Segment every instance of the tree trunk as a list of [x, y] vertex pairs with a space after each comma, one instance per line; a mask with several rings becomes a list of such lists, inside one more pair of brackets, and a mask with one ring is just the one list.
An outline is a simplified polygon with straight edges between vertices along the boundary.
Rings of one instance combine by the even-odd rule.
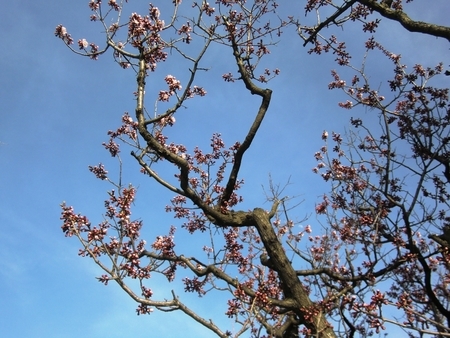
[[[314, 307], [314, 303], [310, 300], [308, 295], [297, 276], [293, 267], [286, 255], [283, 247], [276, 235], [271, 223], [268, 213], [262, 209], [257, 208], [253, 210], [253, 215], [257, 229], [268, 255], [270, 260], [278, 274], [280, 281], [290, 293], [290, 295], [285, 294], [286, 298], [291, 298], [297, 304], [296, 308], [291, 310], [298, 316], [300, 323], [304, 325], [314, 333], [317, 338], [335, 338], [336, 336], [331, 326], [326, 320], [324, 314], [320, 312], [309, 320], [305, 320], [304, 311]], [[291, 328], [285, 332], [284, 337], [288, 338], [298, 337], [298, 325], [291, 325]], [[297, 332], [294, 336], [293, 327], [297, 327]]]

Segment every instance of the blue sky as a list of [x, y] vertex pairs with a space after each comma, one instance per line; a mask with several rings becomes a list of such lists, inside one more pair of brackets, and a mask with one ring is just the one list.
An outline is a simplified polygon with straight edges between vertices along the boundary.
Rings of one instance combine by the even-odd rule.
[[[59, 204], [64, 201], [86, 215], [95, 223], [101, 219], [103, 201], [110, 186], [94, 178], [86, 167], [103, 162], [113, 174], [117, 167], [100, 144], [107, 140], [106, 132], [117, 127], [124, 111], [133, 112], [134, 72], [121, 70], [108, 54], [95, 61], [72, 54], [53, 34], [56, 25], [62, 23], [68, 28], [74, 39], [94, 37], [100, 45], [99, 26], [89, 22], [88, 1], [60, 1], [52, 3], [19, 0], [5, 2], [0, 27], [3, 50], [0, 60], [1, 77], [0, 112], [0, 223], [1, 232], [0, 259], [0, 332], [3, 337], [121, 337], [137, 335], [153, 337], [211, 337], [209, 333], [181, 314], [158, 314], [142, 317], [135, 316], [135, 304], [114, 285], [106, 287], [95, 281], [99, 271], [93, 263], [77, 256], [78, 244], [75, 239], [66, 239], [60, 229]], [[368, 118], [365, 111], [342, 111], [336, 103], [346, 99], [340, 92], [327, 90], [331, 69], [336, 68], [332, 56], [315, 57], [307, 54], [295, 32], [286, 32], [267, 60], [271, 68], [280, 67], [281, 75], [267, 85], [275, 91], [269, 113], [245, 160], [241, 175], [247, 181], [244, 189], [245, 207], [267, 206], [261, 185], [267, 185], [269, 172], [276, 183], [284, 184], [289, 178], [291, 183], [286, 192], [306, 201], [295, 210], [294, 218], [301, 219], [313, 213], [314, 205], [328, 188], [311, 170], [315, 165], [313, 154], [322, 144], [320, 137], [323, 130], [344, 131], [350, 117], [359, 114]], [[198, 83], [209, 92], [205, 98], [192, 100], [183, 116], [177, 117], [184, 129], [180, 141], [191, 145], [208, 144], [212, 132], [221, 132], [229, 145], [244, 136], [258, 102], [242, 90], [242, 83], [226, 84], [220, 79], [221, 74], [235, 70], [229, 50], [219, 47], [208, 54], [204, 64], [212, 69], [199, 77]], [[448, 60], [448, 42], [420, 35], [407, 33], [396, 24], [383, 21], [380, 39], [394, 52], [403, 54], [405, 63], [421, 62], [432, 67], [439, 61]], [[135, 216], [143, 219], [151, 236], [166, 233], [168, 226], [182, 224], [163, 211], [171, 195], [159, 189], [151, 182], [141, 180], [139, 184]], [[373, 80], [381, 82], [393, 69], [375, 53], [369, 56], [368, 72]], [[414, 10], [415, 18], [446, 24], [448, 10], [432, 10], [422, 2]], [[201, 312], [219, 318], [224, 308], [209, 299], [198, 301], [196, 297], [185, 296]], [[348, 26], [342, 35], [351, 38], [348, 42], [358, 60], [364, 38], [358, 38], [360, 26]], [[168, 73], [184, 78], [187, 70], [168, 60], [155, 75], [156, 84]], [[124, 152], [124, 180], [136, 180], [137, 164]], [[156, 280], [154, 288], [162, 297], [170, 297], [170, 286]], [[303, 18], [302, 1], [295, 5], [289, 4], [291, 13]], [[137, 11], [135, 2], [130, 0], [129, 11]], [[319, 222], [312, 216], [308, 221], [313, 227]], [[441, 0], [433, 8], [447, 8]], [[181, 239], [180, 248], [190, 249]], [[148, 105], [153, 105], [154, 99], [148, 99]]]

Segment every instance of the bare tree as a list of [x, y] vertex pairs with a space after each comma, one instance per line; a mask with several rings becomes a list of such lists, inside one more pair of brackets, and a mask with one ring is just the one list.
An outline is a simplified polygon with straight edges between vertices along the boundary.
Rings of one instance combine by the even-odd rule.
[[[105, 284], [113, 280], [138, 303], [137, 314], [146, 314], [155, 310], [168, 311], [179, 310], [221, 337], [249, 335], [253, 337], [337, 337], [370, 336], [383, 330], [387, 323], [402, 327], [409, 335], [450, 337], [449, 287], [450, 237], [449, 194], [446, 189], [450, 178], [449, 134], [450, 112], [447, 90], [434, 87], [429, 83], [444, 71], [442, 63], [433, 68], [417, 65], [408, 73], [399, 56], [387, 50], [370, 35], [366, 43], [367, 52], [379, 51], [393, 66], [393, 78], [388, 80], [390, 92], [383, 95], [372, 87], [364, 67], [353, 66], [344, 42], [323, 35], [323, 30], [361, 21], [364, 33], [374, 33], [381, 21], [377, 14], [400, 23], [407, 30], [449, 39], [450, 28], [411, 20], [402, 7], [402, 1], [348, 0], [337, 4], [321, 0], [305, 0], [306, 13], [332, 9], [330, 16], [314, 25], [303, 25], [293, 16], [284, 18], [278, 14], [276, 1], [217, 1], [214, 8], [205, 1], [193, 3], [190, 16], [180, 15], [181, 1], [173, 1], [174, 9], [168, 23], [163, 22], [158, 7], [151, 5], [146, 15], [132, 13], [125, 24], [120, 21], [124, 7], [124, 2], [92, 0], [89, 4], [92, 11], [91, 20], [102, 24], [107, 43], [101, 48], [85, 39], [78, 40], [79, 51], [72, 48], [74, 41], [63, 25], [57, 26], [55, 33], [76, 53], [95, 59], [110, 50], [119, 66], [136, 71], [136, 95], [135, 118], [125, 112], [121, 125], [104, 145], [113, 157], [120, 157], [120, 142], [133, 148], [131, 153], [142, 173], [175, 195], [165, 210], [186, 221], [182, 226], [190, 234], [209, 233], [210, 242], [199, 257], [175, 251], [175, 227], [159, 236], [148, 246], [141, 236], [143, 221], [131, 219], [131, 208], [137, 189], [111, 180], [103, 164], [88, 167], [99, 179], [109, 181], [116, 188], [108, 193], [104, 223], [93, 226], [85, 216], [75, 213], [72, 207], [62, 204], [62, 228], [67, 236], [76, 236], [82, 245], [80, 254], [91, 258], [105, 273], [98, 279]], [[379, 117], [380, 129], [369, 128], [361, 118], [352, 118], [346, 141], [337, 133], [323, 132], [324, 146], [315, 154], [318, 164], [314, 170], [331, 183], [332, 189], [316, 207], [316, 213], [325, 215], [324, 233], [313, 237], [309, 228], [297, 233], [281, 188], [270, 185], [270, 209], [237, 210], [241, 201], [239, 172], [244, 158], [269, 108], [272, 90], [261, 87], [280, 71], [261, 68], [260, 63], [283, 29], [296, 29], [306, 45], [313, 44], [310, 53], [334, 52], [338, 63], [356, 74], [347, 82], [335, 70], [329, 88], [343, 90], [351, 99], [339, 105], [346, 109], [367, 106]], [[193, 97], [206, 95], [205, 88], [195, 85], [198, 74], [207, 68], [202, 63], [206, 51], [219, 46], [227, 49], [237, 72], [222, 75], [225, 82], [242, 82], [247, 93], [261, 98], [244, 140], [227, 147], [219, 134], [211, 136], [211, 150], [189, 149], [182, 144], [168, 141], [167, 130], [177, 128], [175, 116]], [[216, 322], [202, 317], [173, 292], [172, 299], [155, 299], [151, 286], [153, 273], [162, 273], [170, 283], [177, 279], [178, 269], [190, 270], [192, 277], [183, 279], [186, 292], [206, 293], [223, 292], [229, 294], [227, 315], [241, 325], [235, 333], [220, 328]], [[172, 60], [169, 50], [188, 63], [186, 84], [169, 74], [164, 78], [168, 88], [157, 93], [158, 101], [174, 103], [164, 113], [149, 112], [145, 102], [147, 83], [160, 62]]]

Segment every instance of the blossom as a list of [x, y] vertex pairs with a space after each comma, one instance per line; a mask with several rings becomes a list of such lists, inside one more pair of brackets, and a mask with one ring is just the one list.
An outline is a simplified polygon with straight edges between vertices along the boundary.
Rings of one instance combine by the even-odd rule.
[[79, 49], [86, 49], [89, 45], [88, 41], [85, 39], [82, 39], [78, 40], [78, 43]]

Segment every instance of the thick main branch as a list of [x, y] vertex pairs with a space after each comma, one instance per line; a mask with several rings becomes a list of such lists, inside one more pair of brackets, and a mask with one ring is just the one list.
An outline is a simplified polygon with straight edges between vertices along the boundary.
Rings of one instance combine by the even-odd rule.
[[310, 310], [314, 307], [314, 303], [310, 299], [306, 291], [298, 278], [295, 270], [286, 255], [285, 251], [272, 226], [270, 219], [269, 214], [262, 209], [257, 208], [253, 210], [253, 216], [257, 229], [274, 269], [278, 273], [280, 280], [283, 285], [283, 289], [290, 290], [290, 295], [297, 305], [295, 313], [299, 318], [301, 323], [312, 330], [319, 337], [336, 337], [334, 332], [329, 324], [328, 324], [322, 311], [319, 311], [318, 315], [310, 319], [304, 317], [305, 311]]

